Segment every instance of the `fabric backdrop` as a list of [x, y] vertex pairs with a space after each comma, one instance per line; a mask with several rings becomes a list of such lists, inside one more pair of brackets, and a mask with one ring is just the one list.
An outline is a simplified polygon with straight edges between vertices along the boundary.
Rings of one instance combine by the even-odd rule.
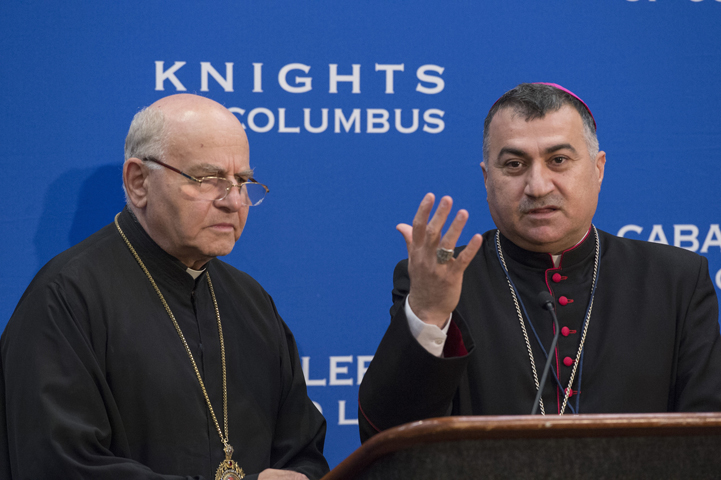
[[19, 0], [0, 2], [0, 160], [4, 177], [0, 214], [0, 329], [4, 327], [24, 289], [44, 262], [111, 221], [124, 204], [120, 181], [124, 139], [133, 114], [161, 97], [183, 91], [205, 95], [232, 109], [247, 128], [256, 178], [271, 188], [265, 203], [252, 210], [243, 236], [226, 261], [254, 276], [269, 291], [297, 338], [312, 397], [328, 419], [327, 458], [333, 467], [359, 445], [356, 421], [358, 383], [389, 321], [392, 267], [406, 255], [404, 240], [394, 229], [398, 222], [410, 222], [424, 193], [449, 194], [472, 215], [460, 242], [492, 227], [481, 173], [482, 121], [499, 95], [521, 82], [545, 81], [562, 84], [583, 98], [595, 114], [601, 148], [607, 152], [606, 176], [595, 221], [599, 228], [633, 238], [673, 244], [707, 255], [716, 288], [721, 287], [721, 217], [718, 204], [721, 156], [721, 0], [520, 0], [391, 2], [175, 0], [104, 2]]

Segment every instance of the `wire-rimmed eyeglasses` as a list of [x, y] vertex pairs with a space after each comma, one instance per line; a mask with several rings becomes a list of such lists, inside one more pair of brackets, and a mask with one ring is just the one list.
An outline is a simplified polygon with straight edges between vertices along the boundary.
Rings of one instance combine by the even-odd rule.
[[144, 157], [142, 161], [149, 161], [155, 163], [173, 171], [192, 181], [196, 182], [198, 187], [196, 191], [197, 199], [211, 201], [222, 200], [227, 197], [230, 191], [233, 187], [238, 187], [241, 199], [243, 205], [252, 206], [257, 206], [262, 202], [269, 191], [268, 187], [251, 178], [246, 181], [236, 184], [226, 178], [215, 176], [211, 176], [195, 177], [184, 172], [153, 157]]

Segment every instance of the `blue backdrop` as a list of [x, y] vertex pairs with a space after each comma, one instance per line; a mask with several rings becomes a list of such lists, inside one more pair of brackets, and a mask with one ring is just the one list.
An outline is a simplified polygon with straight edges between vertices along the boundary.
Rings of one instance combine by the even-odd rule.
[[423, 193], [452, 194], [456, 208], [467, 208], [472, 215], [461, 240], [494, 227], [487, 209], [480, 167], [482, 122], [490, 106], [505, 91], [525, 81], [558, 82], [582, 96], [596, 117], [600, 143], [608, 158], [596, 226], [629, 237], [678, 245], [707, 255], [714, 284], [721, 288], [721, 218], [718, 205], [721, 141], [721, 0], [544, 0], [433, 1], [395, 2], [168, 0], [109, 2], [47, 2], [26, 0], [0, 2], [0, 160], [3, 172], [0, 253], [4, 273], [0, 278], [0, 329], [4, 326], [26, 286], [44, 262], [109, 222], [122, 207], [121, 172], [124, 139], [133, 114], [162, 96], [184, 91], [206, 95], [233, 109], [247, 129], [257, 178], [272, 190], [263, 205], [254, 209], [235, 251], [224, 260], [253, 275], [273, 296], [282, 315], [295, 333], [309, 382], [309, 393], [328, 419], [327, 456], [332, 467], [359, 445], [356, 420], [358, 382], [387, 325], [393, 266], [406, 255], [404, 242], [393, 226], [411, 220]]

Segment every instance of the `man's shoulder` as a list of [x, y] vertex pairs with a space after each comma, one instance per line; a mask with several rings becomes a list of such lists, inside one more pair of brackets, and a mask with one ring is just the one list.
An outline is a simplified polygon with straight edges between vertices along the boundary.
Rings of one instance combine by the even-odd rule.
[[115, 249], [122, 244], [114, 226], [111, 224], [104, 227], [77, 244], [59, 253], [45, 264], [38, 272], [28, 288], [30, 290], [40, 284], [46, 284], [62, 278], [79, 276], [83, 276], [90, 270], [96, 270], [103, 269], [106, 263], [116, 257]]
[[116, 232], [114, 240], [110, 226], [104, 227], [81, 242], [56, 255], [39, 270], [21, 297], [11, 317], [3, 334], [3, 340], [11, 328], [20, 324], [32, 325], [32, 329], [38, 326], [51, 303], [64, 303], [65, 308], [79, 298], [86, 296], [91, 297], [95, 295], [92, 289], [101, 288], [103, 283], [107, 286], [113, 279], [114, 272], [111, 263], [118, 259], [117, 245], [122, 245]]
[[680, 247], [634, 239], [630, 239], [617, 236], [598, 229], [602, 249], [615, 255], [621, 255], [628, 256], [639, 259], [651, 259], [657, 261], [676, 262], [683, 263], [703, 261], [704, 257], [696, 253]]
[[250, 293], [254, 293], [267, 295], [267, 293], [256, 279], [247, 273], [220, 259], [214, 258], [209, 265], [209, 271], [212, 275], [221, 277], [226, 284], [230, 282]]
[[705, 257], [694, 252], [679, 247], [620, 237], [598, 230], [601, 243], [601, 257], [605, 264], [615, 270], [621, 270], [626, 275], [640, 275], [648, 281], [662, 281], [697, 278], [704, 275], [708, 275], [708, 263]]

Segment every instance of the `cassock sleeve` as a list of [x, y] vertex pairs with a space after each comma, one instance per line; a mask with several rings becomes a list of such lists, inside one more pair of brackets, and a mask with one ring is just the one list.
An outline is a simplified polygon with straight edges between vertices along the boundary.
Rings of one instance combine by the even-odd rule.
[[410, 287], [406, 259], [397, 265], [394, 274], [393, 305], [391, 309], [391, 322], [362, 381], [359, 391], [359, 428], [362, 443], [380, 431], [409, 422], [448, 415], [451, 410], [453, 398], [457, 390], [473, 349], [473, 342], [459, 313], [454, 311], [451, 320], [461, 334], [466, 354], [447, 358], [436, 357], [423, 348], [411, 334], [403, 306]]
[[[291, 378], [284, 390], [275, 430], [271, 455], [271, 468], [293, 470], [304, 474], [311, 480], [319, 479], [330, 470], [323, 455], [324, 442], [326, 431], [326, 421], [307, 395], [306, 385], [296, 344], [293, 335], [285, 323], [278, 317], [282, 325], [287, 346], [287, 356], [283, 354], [284, 360], [289, 362], [289, 373]], [[247, 480], [254, 477], [246, 476]]]
[[127, 440], [113, 434], [111, 425], [123, 420], [111, 417], [109, 404], [113, 399], [87, 334], [75, 311], [83, 309], [79, 297], [66, 291], [63, 284], [51, 283], [26, 293], [18, 306], [5, 331], [1, 342], [3, 411], [12, 413], [3, 417], [6, 425], [0, 447], [6, 442], [5, 455], [0, 452], [0, 462], [4, 456], [11, 466], [0, 466], [0, 472], [11, 470], [13, 480], [64, 478], [81, 478], [85, 480], [177, 480], [195, 478], [160, 474], [129, 458]]
[[[0, 375], [0, 478], [11, 479], [11, 473], [9, 451], [7, 431], [5, 400], [5, 387], [4, 376]], [[0, 354], [0, 373], [2, 372], [2, 357]]]
[[700, 256], [697, 268], [696, 282], [690, 302], [683, 304], [687, 310], [681, 313], [678, 329], [679, 340], [677, 368], [673, 402], [669, 407], [669, 411], [692, 412], [721, 411], [721, 339], [718, 320], [718, 303], [714, 287], [709, 275], [707, 258]]

